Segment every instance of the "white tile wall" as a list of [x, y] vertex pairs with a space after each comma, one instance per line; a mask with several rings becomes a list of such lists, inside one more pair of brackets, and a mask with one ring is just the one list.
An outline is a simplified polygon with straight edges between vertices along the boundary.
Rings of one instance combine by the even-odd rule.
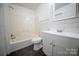
[[50, 22], [48, 21], [43, 21], [45, 22], [40, 22], [40, 30], [49, 30], [50, 26]]
[[75, 18], [73, 19], [69, 19], [60, 21], [52, 22], [50, 26], [50, 27], [52, 30], [56, 30], [60, 28], [64, 30], [63, 31], [67, 32], [78, 33], [79, 33], [79, 18]]

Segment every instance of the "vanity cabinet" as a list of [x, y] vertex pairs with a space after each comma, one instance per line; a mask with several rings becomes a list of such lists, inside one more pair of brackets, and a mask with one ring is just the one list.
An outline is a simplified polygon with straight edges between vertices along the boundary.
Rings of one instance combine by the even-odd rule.
[[[70, 4], [63, 6], [57, 9], [55, 9], [55, 21], [60, 20], [68, 19], [69, 18], [78, 17], [79, 15], [79, 4], [77, 3], [70, 3]], [[56, 6], [55, 5], [55, 7], [56, 7]]]
[[52, 37], [51, 39], [49, 34], [42, 33], [41, 36], [43, 39], [43, 52], [48, 56], [52, 56], [53, 53], [52, 48]]
[[[47, 33], [43, 32], [41, 35], [41, 36], [43, 40], [43, 52], [48, 56], [64, 56], [68, 55], [66, 56], [73, 55], [71, 56], [79, 54], [76, 52], [72, 54], [71, 53], [70, 55], [72, 49], [77, 49], [79, 48], [79, 39], [68, 37], [63, 36], [59, 35], [56, 35], [52, 33]], [[69, 50], [70, 48], [71, 50]], [[77, 51], [78, 50], [76, 50], [76, 51]]]

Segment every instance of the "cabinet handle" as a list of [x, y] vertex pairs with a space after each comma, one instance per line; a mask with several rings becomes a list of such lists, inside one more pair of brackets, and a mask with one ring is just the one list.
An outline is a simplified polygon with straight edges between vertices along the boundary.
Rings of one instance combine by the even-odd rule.
[[53, 47], [57, 46], [51, 42], [50, 45], [53, 45]]
[[52, 45], [52, 42], [49, 44]]

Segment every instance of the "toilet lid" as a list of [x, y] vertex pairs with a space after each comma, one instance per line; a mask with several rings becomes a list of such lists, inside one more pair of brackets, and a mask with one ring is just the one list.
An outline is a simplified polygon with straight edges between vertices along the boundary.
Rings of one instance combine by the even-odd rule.
[[32, 42], [36, 41], [34, 42], [38, 41], [41, 41], [43, 39], [39, 37], [34, 37], [32, 40]]

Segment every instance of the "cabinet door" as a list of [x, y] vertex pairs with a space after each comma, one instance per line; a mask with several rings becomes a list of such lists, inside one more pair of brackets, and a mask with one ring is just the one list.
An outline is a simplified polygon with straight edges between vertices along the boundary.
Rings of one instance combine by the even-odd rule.
[[56, 56], [62, 56], [67, 55], [66, 50], [67, 47], [68, 49], [68, 40], [66, 40], [66, 38], [60, 36], [54, 35], [53, 36], [54, 39], [52, 40], [54, 40], [53, 45], [53, 55]]
[[46, 55], [51, 56], [52, 56], [52, 43], [47, 41], [48, 40], [43, 40], [43, 50]]
[[50, 34], [43, 34], [42, 39], [43, 37], [43, 50], [46, 55], [51, 56], [52, 56], [52, 40], [49, 35]]
[[77, 39], [67, 37], [61, 36], [53, 35], [52, 36], [54, 39], [53, 38], [54, 42], [55, 47], [54, 45], [53, 47], [53, 55], [56, 56], [62, 56], [69, 55], [67, 56], [72, 55], [77, 55], [75, 54], [70, 54], [70, 51], [66, 50], [69, 49], [75, 49], [73, 48], [77, 49], [79, 46], [79, 40]]
[[55, 20], [60, 20], [64, 19], [71, 18], [76, 16], [76, 4], [74, 2], [73, 4], [69, 4], [60, 8], [55, 11]]

